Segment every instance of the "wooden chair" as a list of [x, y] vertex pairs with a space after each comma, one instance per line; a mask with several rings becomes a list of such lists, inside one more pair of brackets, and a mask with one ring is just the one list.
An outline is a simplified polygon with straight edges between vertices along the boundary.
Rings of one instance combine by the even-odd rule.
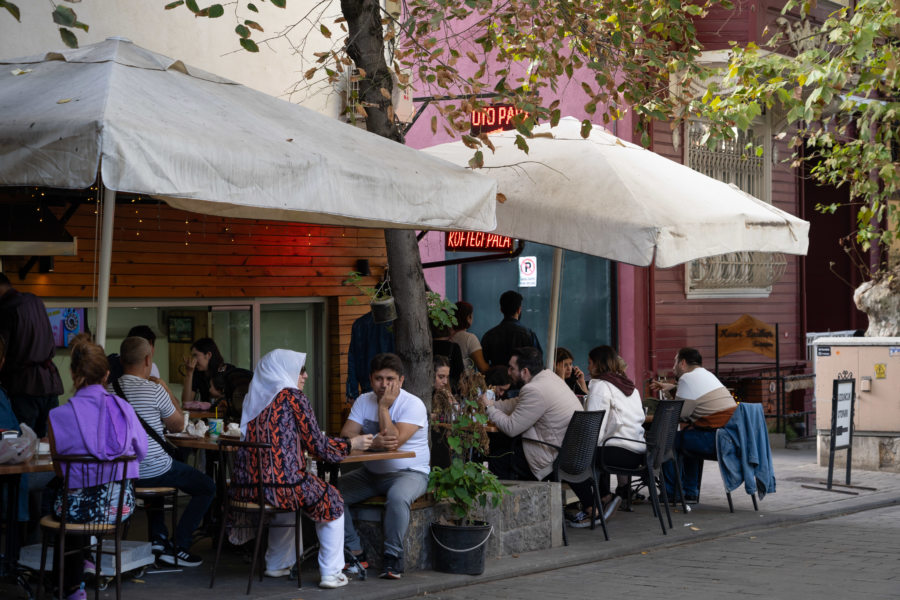
[[[229, 493], [225, 492], [224, 505], [215, 558], [210, 583], [210, 590], [214, 585], [216, 572], [225, 536], [226, 524], [230, 516], [242, 513], [256, 518], [255, 525], [232, 525], [232, 527], [255, 527], [256, 535], [246, 594], [250, 593], [255, 569], [259, 566], [262, 534], [271, 527], [292, 527], [296, 530], [295, 541], [295, 549], [298, 563], [301, 559], [301, 519], [302, 511], [284, 510], [265, 503], [265, 491], [267, 486], [260, 477], [254, 484], [253, 500], [248, 502], [232, 500]], [[263, 454], [272, 448], [271, 444], [220, 438], [220, 445], [225, 451], [229, 445], [236, 450], [257, 453], [257, 465], [263, 465]], [[296, 514], [294, 523], [283, 525], [266, 523], [268, 517], [284, 513]], [[297, 565], [297, 586], [301, 588], [301, 568]], [[264, 568], [259, 568], [259, 577], [262, 582]]]
[[[136, 456], [122, 456], [109, 461], [103, 461], [89, 455], [53, 455], [53, 461], [59, 466], [62, 477], [60, 516], [48, 515], [39, 520], [43, 535], [37, 598], [42, 598], [44, 577], [49, 541], [55, 537], [56, 543], [54, 554], [58, 572], [58, 598], [62, 600], [64, 592], [64, 559], [66, 555], [82, 552], [85, 547], [96, 547], [95, 563], [97, 579], [101, 577], [104, 538], [113, 537], [115, 546], [114, 553], [115, 564], [116, 596], [117, 600], [121, 599], [121, 544], [124, 526], [123, 507], [126, 489], [130, 482], [127, 476], [127, 466], [136, 460]], [[72, 493], [79, 489], [88, 488], [108, 483], [116, 485], [107, 485], [95, 503], [112, 510], [112, 523], [108, 513], [86, 522], [74, 522], [69, 517], [69, 511], [75, 500]], [[66, 550], [66, 537], [76, 535], [88, 540], [88, 544], [80, 544], [74, 549]], [[70, 483], [74, 474], [82, 477], [83, 486], [74, 489]], [[95, 587], [95, 599], [99, 598], [99, 587]], [[91, 537], [96, 538], [96, 543], [90, 544]]]

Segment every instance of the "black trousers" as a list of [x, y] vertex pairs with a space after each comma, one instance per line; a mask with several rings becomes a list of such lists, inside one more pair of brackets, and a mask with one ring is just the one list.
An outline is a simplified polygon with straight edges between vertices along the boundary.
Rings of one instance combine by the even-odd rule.
[[521, 436], [511, 438], [499, 432], [489, 434], [490, 448], [488, 459], [489, 470], [501, 479], [508, 480], [537, 481], [531, 470], [523, 451], [523, 442]]
[[[602, 461], [610, 465], [625, 469], [636, 469], [643, 463], [644, 455], [617, 446], [606, 446], [598, 449], [595, 458], [595, 464], [598, 474], [598, 481], [599, 495], [601, 499], [610, 494], [610, 474], [602, 469]], [[585, 509], [593, 504], [589, 481], [570, 483], [569, 485]]]

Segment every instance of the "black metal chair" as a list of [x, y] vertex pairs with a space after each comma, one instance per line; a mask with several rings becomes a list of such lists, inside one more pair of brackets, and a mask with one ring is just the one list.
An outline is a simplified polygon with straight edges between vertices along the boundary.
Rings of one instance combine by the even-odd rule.
[[[230, 516], [242, 513], [256, 518], [256, 524], [246, 525], [232, 522], [232, 527], [256, 527], [256, 535], [246, 594], [250, 593], [255, 569], [259, 567], [262, 533], [272, 527], [291, 527], [296, 529], [295, 548], [298, 564], [296, 568], [298, 588], [302, 587], [300, 563], [302, 555], [300, 551], [301, 539], [301, 519], [302, 511], [279, 509], [266, 503], [265, 498], [265, 491], [268, 486], [260, 477], [254, 484], [255, 493], [252, 501], [241, 501], [233, 500], [230, 493], [224, 493], [224, 505], [218, 539], [216, 554], [211, 576], [210, 589], [214, 586], [216, 572], [225, 536], [226, 524]], [[263, 454], [272, 448], [272, 444], [221, 438], [219, 443], [225, 455], [231, 455], [227, 447], [231, 446], [233, 450], [256, 453], [258, 465], [263, 465]], [[272, 524], [267, 522], [273, 515], [290, 513], [296, 516], [293, 524]], [[259, 568], [259, 579], [263, 579], [263, 568]]]
[[[662, 469], [663, 464], [671, 460], [675, 467], [677, 492], [682, 501], [683, 510], [687, 511], [684, 501], [684, 495], [681, 488], [681, 478], [674, 452], [674, 441], [683, 404], [682, 400], [659, 401], [650, 429], [646, 435], [644, 459], [643, 464], [632, 470], [604, 462], [601, 455], [601, 468], [608, 473], [615, 475], [640, 476], [646, 483], [654, 515], [658, 517], [663, 534], [667, 533], [661, 510], [659, 497], [661, 494], [670, 530], [673, 526]], [[604, 447], [612, 440], [625, 440], [640, 443], [640, 441], [616, 436], [612, 436], [604, 440]], [[631, 495], [631, 485], [627, 487]]]
[[[96, 548], [95, 561], [97, 579], [101, 578], [103, 551], [103, 538], [113, 537], [115, 548], [113, 553], [115, 564], [116, 598], [121, 599], [121, 544], [124, 526], [123, 509], [126, 487], [130, 482], [127, 476], [127, 466], [137, 459], [131, 454], [104, 461], [90, 455], [54, 455], [53, 460], [59, 468], [62, 483], [60, 490], [61, 512], [59, 517], [52, 515], [44, 516], [40, 521], [42, 532], [42, 546], [37, 598], [42, 598], [48, 546], [51, 539], [55, 537], [54, 560], [57, 564], [58, 578], [58, 598], [62, 600], [64, 593], [64, 572], [65, 556], [83, 552], [85, 548]], [[79, 489], [91, 488], [107, 484], [93, 503], [107, 509], [99, 512], [95, 520], [74, 522], [68, 517], [73, 499], [72, 493]], [[82, 542], [72, 549], [66, 550], [66, 536], [79, 536]], [[73, 474], [81, 479], [82, 486], [72, 487]], [[99, 586], [95, 586], [95, 599], [99, 598]], [[91, 543], [91, 537], [96, 539], [96, 543]]]
[[[595, 515], [599, 514], [605, 540], [609, 540], [607, 528], [599, 495], [598, 480], [594, 458], [605, 411], [575, 411], [571, 419], [561, 445], [559, 446], [530, 438], [522, 438], [524, 442], [538, 443], [555, 448], [558, 452], [553, 464], [549, 480], [562, 483], [567, 482], [578, 483], [586, 481], [590, 482], [593, 498], [593, 510], [591, 516], [591, 530], [595, 529]], [[564, 544], [569, 545], [565, 525], [565, 491], [562, 489], [563, 529]]]

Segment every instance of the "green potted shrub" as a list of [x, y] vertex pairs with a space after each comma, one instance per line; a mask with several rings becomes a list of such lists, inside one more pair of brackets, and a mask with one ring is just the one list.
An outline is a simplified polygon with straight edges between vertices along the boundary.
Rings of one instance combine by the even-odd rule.
[[428, 490], [437, 502], [448, 501], [453, 518], [432, 523], [434, 567], [438, 571], [476, 575], [483, 573], [487, 542], [493, 526], [483, 521], [483, 511], [489, 504], [497, 508], [507, 490], [499, 480], [479, 459], [488, 451], [488, 440], [485, 428], [489, 418], [481, 411], [477, 398], [486, 387], [482, 374], [476, 372], [464, 374], [460, 382], [461, 393], [457, 400], [446, 390], [437, 390], [433, 400], [432, 426], [434, 431], [446, 439], [451, 458], [449, 468], [433, 467], [429, 479]]

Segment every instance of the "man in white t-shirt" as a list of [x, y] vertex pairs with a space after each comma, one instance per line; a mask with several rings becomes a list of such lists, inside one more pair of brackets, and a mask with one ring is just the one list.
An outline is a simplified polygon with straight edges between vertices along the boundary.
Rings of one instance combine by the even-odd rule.
[[[682, 454], [682, 449], [697, 455], [716, 455], [716, 430], [726, 424], [736, 409], [736, 403], [731, 394], [714, 374], [702, 367], [702, 357], [697, 349], [686, 347], [680, 349], [676, 356], [673, 369], [678, 381], [677, 385], [661, 382], [653, 382], [650, 387], [654, 391], [662, 390], [670, 395], [674, 392], [675, 399], [684, 401], [680, 419], [688, 424], [676, 435], [675, 446], [681, 472], [682, 486], [686, 503], [694, 504], [699, 500], [699, 484], [702, 461]], [[668, 498], [676, 499], [674, 491], [675, 469], [670, 463], [665, 463], [664, 468]]]
[[[208, 476], [182, 462], [176, 461], [148, 434], [148, 451], [140, 465], [140, 477], [134, 487], [176, 487], [191, 498], [182, 512], [171, 541], [165, 525], [163, 510], [154, 510], [149, 513], [152, 549], [163, 563], [193, 568], [202, 564], [202, 559], [190, 552], [193, 534], [201, 522], [216, 493], [215, 482]], [[151, 376], [152, 348], [148, 340], [142, 337], [133, 336], [125, 338], [120, 347], [120, 358], [124, 373], [109, 389], [130, 403], [139, 417], [161, 437], [165, 428], [173, 432], [181, 432], [185, 423], [179, 404], [164, 382]]]
[[[404, 370], [401, 359], [396, 354], [384, 353], [374, 356], [370, 366], [370, 379], [372, 391], [359, 396], [353, 404], [348, 420], [341, 430], [341, 436], [349, 438], [362, 434], [374, 434], [371, 450], [395, 450], [416, 452], [414, 458], [368, 461], [359, 469], [341, 477], [339, 488], [347, 508], [374, 496], [386, 496], [384, 524], [384, 564], [380, 578], [399, 579], [402, 573], [403, 543], [410, 521], [410, 504], [426, 492], [430, 465], [427, 411], [422, 400], [403, 390]], [[345, 518], [345, 544], [358, 558], [364, 568], [368, 566], [352, 517], [348, 511]]]

